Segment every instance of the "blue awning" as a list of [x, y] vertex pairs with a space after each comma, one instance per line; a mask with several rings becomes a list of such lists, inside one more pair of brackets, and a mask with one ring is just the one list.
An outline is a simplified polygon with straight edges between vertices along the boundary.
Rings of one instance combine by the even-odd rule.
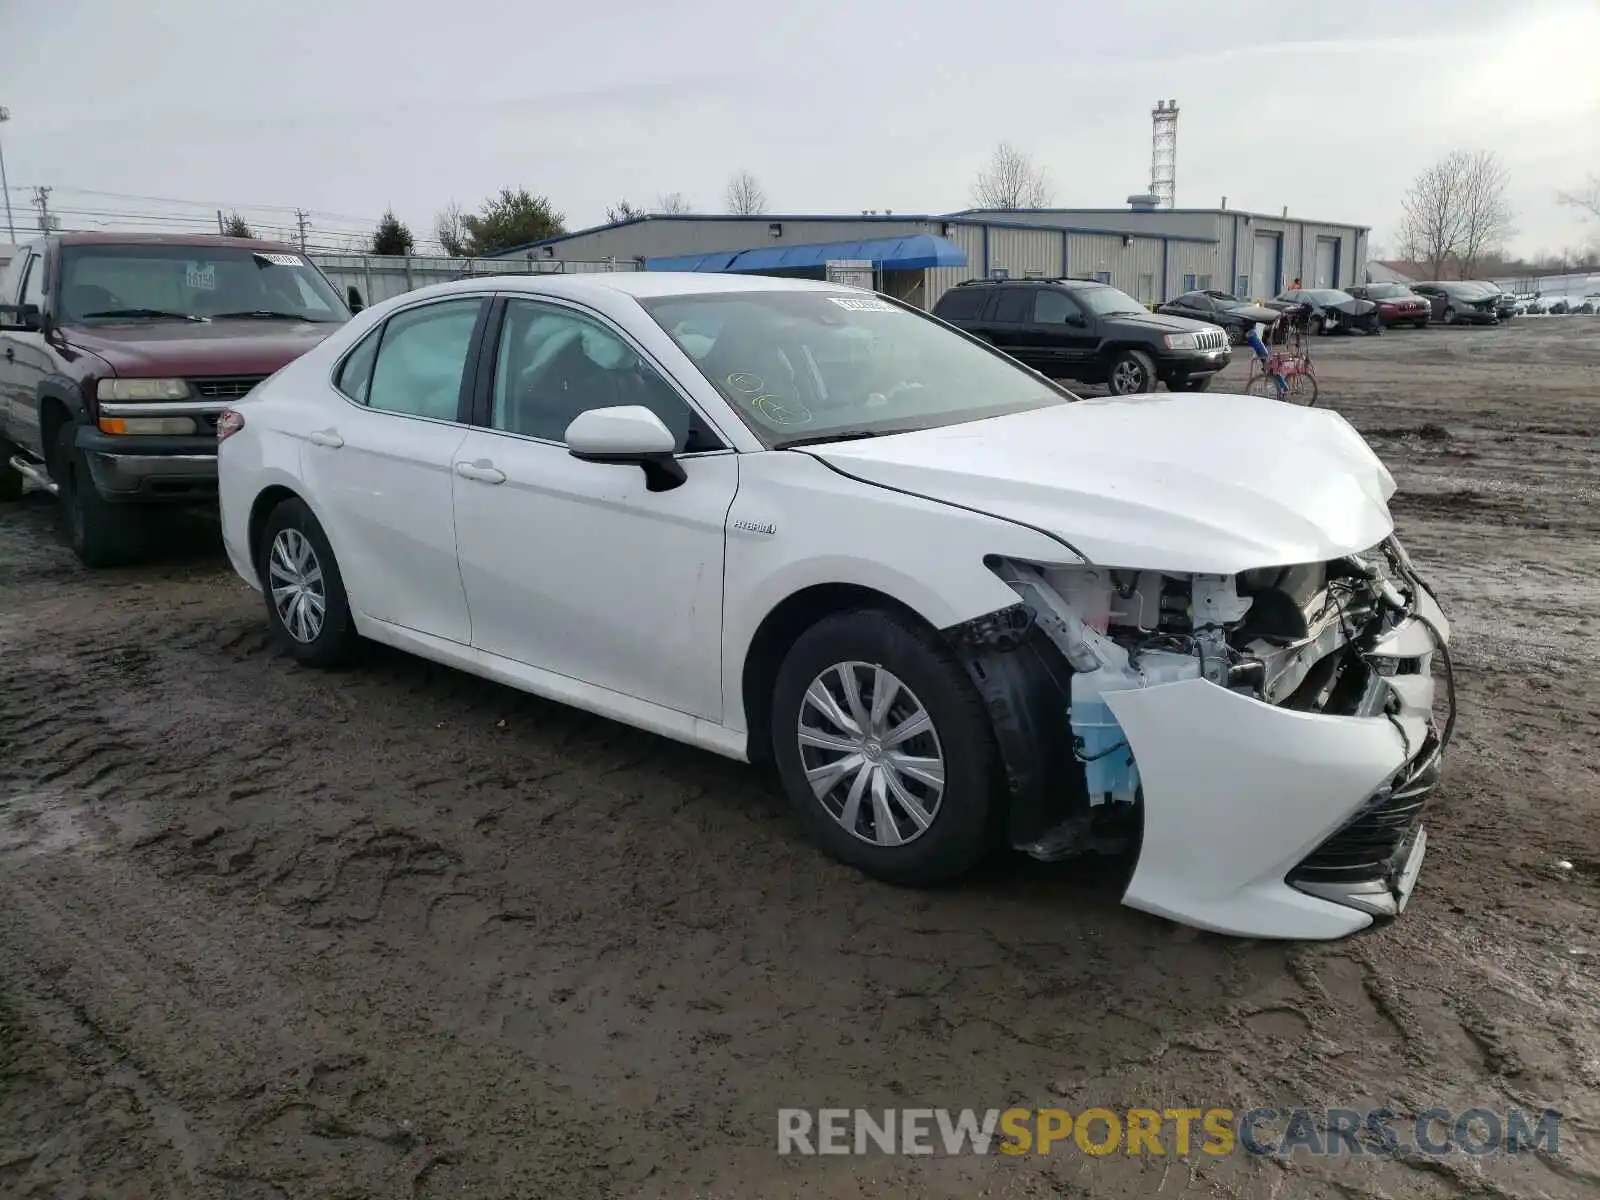
[[944, 238], [928, 234], [914, 234], [901, 236], [842, 242], [793, 245], [772, 245], [738, 251], [646, 259], [646, 268], [653, 271], [742, 272], [819, 269], [831, 260], [865, 260], [882, 270], [908, 270], [938, 267], [964, 267], [967, 263], [966, 253], [958, 246]]

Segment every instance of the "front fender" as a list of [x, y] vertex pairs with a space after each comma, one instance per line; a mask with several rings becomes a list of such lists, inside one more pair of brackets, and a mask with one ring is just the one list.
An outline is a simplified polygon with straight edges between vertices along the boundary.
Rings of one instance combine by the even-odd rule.
[[741, 456], [740, 488], [728, 515], [723, 638], [724, 724], [742, 732], [748, 728], [741, 681], [752, 641], [765, 618], [791, 596], [817, 585], [848, 584], [882, 593], [914, 612], [934, 628], [944, 630], [1016, 604], [1017, 594], [984, 565], [986, 557], [997, 555], [1035, 561], [1073, 563], [1081, 561], [1062, 541], [1003, 519], [870, 484], [838, 473], [807, 454], [780, 451]]

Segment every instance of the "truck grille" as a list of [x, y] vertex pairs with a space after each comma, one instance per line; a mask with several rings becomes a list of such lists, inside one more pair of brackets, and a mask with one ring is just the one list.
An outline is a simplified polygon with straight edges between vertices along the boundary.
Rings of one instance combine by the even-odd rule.
[[1200, 350], [1210, 350], [1224, 348], [1228, 345], [1226, 333], [1220, 329], [1209, 329], [1197, 333], [1197, 344]]
[[193, 378], [188, 381], [198, 396], [206, 399], [229, 400], [241, 398], [268, 377], [265, 375], [243, 375]]
[[1431, 735], [1420, 753], [1392, 785], [1377, 794], [1369, 805], [1323, 843], [1288, 874], [1289, 884], [1334, 885], [1385, 879], [1403, 865], [1404, 853], [1428, 798], [1438, 785], [1441, 767], [1437, 738]]

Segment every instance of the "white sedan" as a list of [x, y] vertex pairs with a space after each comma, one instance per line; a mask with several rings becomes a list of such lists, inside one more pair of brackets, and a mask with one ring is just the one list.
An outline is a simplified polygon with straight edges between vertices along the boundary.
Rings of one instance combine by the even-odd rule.
[[999, 841], [1046, 860], [1107, 849], [1133, 858], [1124, 903], [1210, 930], [1260, 937], [1338, 938], [1403, 909], [1424, 855], [1421, 815], [1454, 720], [1434, 721], [1432, 660], [1448, 665], [1446, 619], [1392, 533], [1392, 476], [1342, 417], [1261, 398], [1207, 394], [1081, 400], [973, 338], [890, 298], [819, 282], [645, 272], [489, 278], [420, 289], [371, 308], [239, 402], [218, 424], [225, 546], [239, 575], [263, 592], [275, 637], [301, 663], [334, 664], [368, 638], [738, 759], [773, 763], [803, 818], [830, 853], [882, 879], [921, 885], [962, 874]]

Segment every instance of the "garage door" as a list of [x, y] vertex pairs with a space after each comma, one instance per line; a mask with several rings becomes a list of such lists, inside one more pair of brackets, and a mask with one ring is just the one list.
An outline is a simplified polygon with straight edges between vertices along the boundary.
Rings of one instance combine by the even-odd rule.
[[1279, 235], [1272, 233], [1259, 233], [1254, 236], [1252, 264], [1251, 289], [1253, 298], [1263, 299], [1275, 296], [1281, 289], [1281, 282], [1278, 277], [1279, 253]]
[[1321, 289], [1334, 288], [1338, 287], [1338, 240], [1330, 238], [1318, 238], [1316, 245], [1314, 280], [1314, 287]]

